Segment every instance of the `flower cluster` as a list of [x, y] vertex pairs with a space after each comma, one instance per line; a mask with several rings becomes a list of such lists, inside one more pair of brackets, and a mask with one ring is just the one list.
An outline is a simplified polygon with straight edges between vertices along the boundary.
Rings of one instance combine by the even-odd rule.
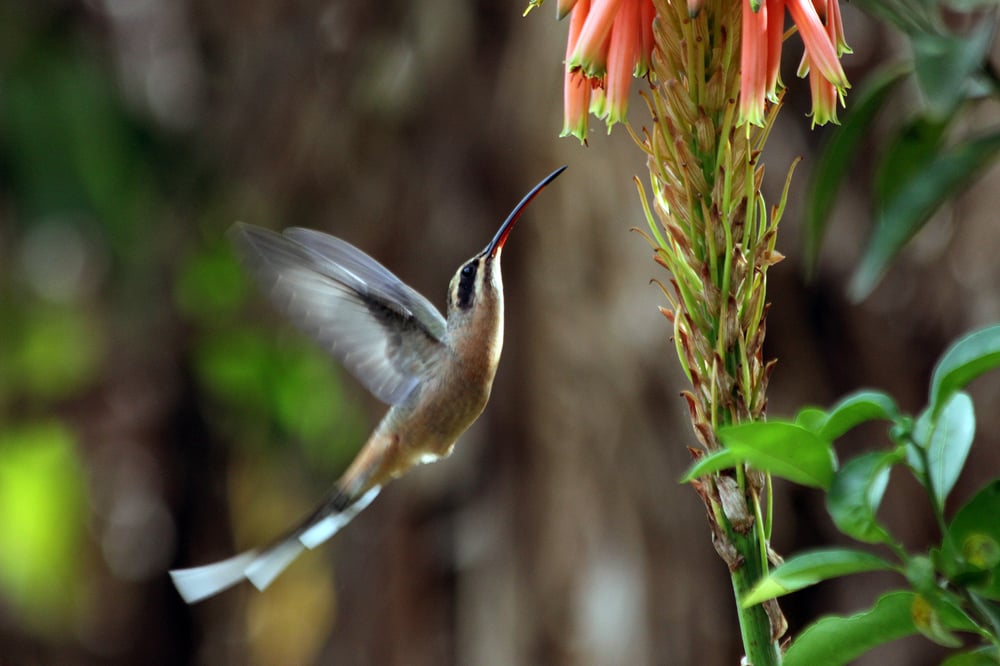
[[[605, 120], [609, 131], [614, 124], [625, 120], [632, 77], [649, 77], [654, 40], [653, 23], [658, 12], [673, 4], [673, 0], [657, 0], [663, 7], [658, 9], [653, 0], [558, 0], [558, 18], [570, 17], [565, 67], [563, 136], [572, 135], [586, 143], [589, 114]], [[813, 102], [813, 125], [837, 121], [836, 109], [849, 85], [839, 60], [841, 55], [850, 52], [845, 40], [838, 0], [715, 0], [742, 3], [741, 87], [739, 109], [740, 122], [763, 126], [767, 102], [778, 100], [781, 84], [779, 69], [784, 38], [786, 9], [802, 38], [805, 50], [798, 72], [799, 76], [809, 75]], [[698, 14], [706, 0], [686, 0], [687, 11], [692, 17]]]
[[653, 44], [652, 25], [655, 11], [651, 0], [560, 0], [558, 7], [560, 19], [571, 13], [566, 58], [564, 98], [565, 119], [562, 136], [572, 135], [586, 143], [589, 113], [605, 120], [610, 131], [614, 124], [625, 120], [632, 77], [647, 77]]
[[805, 50], [798, 72], [799, 77], [809, 76], [813, 104], [812, 117], [814, 125], [837, 121], [836, 109], [849, 85], [839, 60], [840, 55], [851, 52], [845, 41], [838, 0], [743, 0], [742, 25], [740, 115], [742, 121], [763, 126], [765, 99], [776, 101], [781, 83], [779, 73], [786, 9], [803, 40]]
[[[763, 179], [762, 150], [779, 110], [782, 85], [779, 70], [787, 17], [791, 18], [806, 48], [798, 73], [811, 79], [813, 124], [836, 122], [836, 107], [849, 85], [838, 58], [847, 51], [837, 0], [558, 0], [559, 18], [570, 17], [565, 66], [565, 123], [563, 133], [586, 142], [590, 113], [606, 121], [609, 128], [625, 119], [632, 76], [645, 77], [651, 87], [642, 93], [650, 114], [648, 123], [630, 134], [646, 155], [651, 196], [636, 178], [649, 231], [646, 236], [657, 260], [671, 275], [661, 286], [671, 307], [660, 308], [671, 324], [678, 357], [692, 388], [683, 392], [701, 450], [691, 449], [696, 457], [715, 454], [723, 447], [717, 435], [724, 426], [762, 420], [767, 406], [766, 388], [773, 363], [764, 357], [767, 272], [783, 258], [776, 248], [777, 229], [787, 200], [791, 170], [778, 205], [767, 208], [761, 189]], [[741, 464], [691, 481], [706, 507], [716, 549], [729, 568], [736, 597], [741, 600], [770, 567], [771, 486], [762, 472]], [[780, 640], [788, 626], [775, 599], [738, 609], [747, 662], [763, 666], [780, 663]]]

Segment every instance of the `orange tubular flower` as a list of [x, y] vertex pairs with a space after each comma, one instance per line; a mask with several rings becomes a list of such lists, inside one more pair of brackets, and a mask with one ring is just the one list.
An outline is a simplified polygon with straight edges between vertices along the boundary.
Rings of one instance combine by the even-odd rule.
[[653, 23], [656, 13], [656, 11], [651, 1], [639, 2], [639, 9], [640, 13], [639, 18], [641, 33], [641, 42], [639, 46], [639, 57], [634, 74], [638, 78], [649, 76], [648, 75], [651, 64], [651, 55], [654, 44]]
[[[653, 45], [653, 23], [656, 11], [652, 0], [558, 0], [557, 13], [560, 19], [570, 14], [570, 26], [566, 54], [564, 136], [571, 134], [586, 144], [590, 113], [605, 120], [609, 130], [617, 122], [625, 122], [632, 77], [648, 76]], [[780, 68], [786, 10], [794, 22], [805, 46], [805, 52], [798, 72], [799, 76], [809, 75], [813, 101], [812, 119], [814, 125], [837, 121], [837, 106], [849, 85], [839, 60], [840, 55], [851, 52], [846, 43], [838, 0], [722, 0], [742, 3], [741, 86], [739, 106], [740, 122], [763, 126], [767, 103], [777, 101], [781, 87]], [[704, 0], [686, 0], [689, 13], [694, 16], [701, 10]]]
[[828, 0], [826, 16], [826, 24], [828, 33], [835, 44], [838, 57], [843, 54], [852, 52], [846, 41], [840, 9], [838, 0]]
[[[575, 0], [566, 3], [566, 12], [572, 11], [569, 29], [569, 36], [567, 45], [564, 90], [564, 125], [561, 136], [574, 135], [585, 145], [588, 130], [591, 84], [581, 70], [572, 68], [570, 62], [589, 12], [591, 0]], [[562, 0], [559, 5], [560, 12], [565, 8]]]
[[[788, 0], [787, 6], [802, 38], [811, 65], [817, 67], [824, 78], [839, 89], [847, 88], [847, 80], [839, 61], [837, 45], [820, 18], [813, 0]], [[825, 10], [826, 0], [819, 0]], [[837, 0], [830, 0], [831, 4], [836, 4]], [[831, 15], [824, 11], [828, 18]], [[836, 13], [839, 17], [839, 8]]]
[[[777, 93], [778, 86], [781, 85], [780, 76], [780, 70], [781, 52], [783, 39], [768, 39], [767, 46], [767, 98], [776, 102], [778, 98]], [[783, 35], [786, 0], [770, 0], [768, 4], [767, 25], [766, 30], [769, 35]]]
[[813, 126], [825, 124], [829, 122], [837, 123], [837, 104], [839, 97], [838, 90], [833, 85], [814, 69], [808, 71], [813, 106], [811, 114]]
[[578, 0], [558, 0], [557, 7], [557, 18], [560, 20], [564, 18], [573, 8], [577, 1]]
[[798, 73], [800, 77], [809, 74], [813, 103], [813, 125], [837, 121], [836, 106], [849, 86], [838, 56], [851, 51], [845, 42], [838, 0], [758, 0], [759, 4], [755, 12], [753, 0], [743, 0], [743, 25], [740, 115], [742, 122], [763, 125], [765, 99], [775, 100], [781, 83], [778, 70], [784, 33], [784, 15], [787, 8], [805, 45], [805, 52]]
[[[847, 86], [845, 77], [843, 86], [839, 85], [817, 66], [812, 66], [814, 54], [809, 50], [808, 45], [799, 68], [799, 76], [809, 75], [813, 108], [811, 113], [813, 126], [837, 121], [837, 102], [843, 103], [844, 90]], [[817, 12], [817, 19], [823, 22], [826, 40], [832, 45], [836, 57], [851, 52], [845, 41], [841, 16], [837, 0], [814, 0], [813, 6]], [[830, 57], [828, 51], [825, 56]]]
[[640, 0], [624, 0], [612, 26], [607, 60], [606, 107], [607, 115], [606, 120], [609, 132], [615, 123], [625, 122], [632, 77], [640, 59], [639, 53], [643, 40], [640, 22]]
[[559, 0], [557, 11], [560, 18], [570, 13], [570, 27], [567, 48], [564, 97], [565, 113], [563, 135], [573, 135], [586, 144], [587, 130], [587, 111], [607, 121], [609, 130], [616, 123], [625, 121], [632, 76], [645, 76], [648, 72], [653, 45], [652, 24], [655, 13], [651, 0]]
[[[771, 50], [768, 39], [768, 5], [762, 2], [757, 12], [752, 9], [751, 0], [743, 0], [742, 21], [741, 72], [740, 97], [740, 115], [743, 121], [747, 123], [762, 126], [764, 121], [765, 98], [768, 94], [768, 56]], [[781, 43], [779, 38], [779, 57]]]
[[623, 0], [594, 0], [582, 28], [574, 51], [568, 62], [568, 66], [573, 69], [581, 69], [589, 77], [599, 77], [605, 74], [610, 35], [616, 15]]

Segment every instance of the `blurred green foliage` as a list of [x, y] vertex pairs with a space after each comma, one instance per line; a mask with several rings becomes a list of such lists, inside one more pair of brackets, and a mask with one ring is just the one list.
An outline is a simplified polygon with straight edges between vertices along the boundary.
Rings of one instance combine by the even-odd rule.
[[[208, 431], [197, 436], [228, 443], [242, 462], [268, 467], [270, 456], [292, 457], [300, 449], [318, 481], [332, 481], [362, 444], [368, 425], [365, 411], [345, 394], [341, 375], [331, 359], [302, 337], [283, 333], [284, 322], [262, 325], [261, 297], [251, 289], [223, 235], [235, 218], [234, 192], [189, 137], [157, 127], [138, 105], [125, 103], [109, 50], [102, 49], [89, 24], [58, 3], [0, 4], [0, 605], [11, 620], [38, 635], [68, 637], [102, 621], [88, 615], [107, 575], [92, 575], [101, 562], [101, 517], [92, 515], [85, 479], [96, 471], [89, 453], [118, 438], [137, 448], [148, 447], [156, 473], [165, 477], [179, 467], [168, 460], [198, 447], [158, 446], [163, 433], [175, 432], [171, 418], [187, 418], [175, 402], [194, 402]], [[132, 406], [128, 389], [145, 381], [160, 393]], [[173, 380], [189, 370], [195, 376], [194, 395], [177, 395]], [[224, 516], [198, 516], [200, 522], [224, 521]], [[240, 447], [257, 447], [241, 457]], [[266, 441], [268, 456], [257, 455]]]
[[359, 404], [344, 393], [342, 372], [330, 357], [300, 335], [279, 333], [287, 324], [275, 318], [276, 328], [264, 328], [253, 317], [253, 312], [264, 298], [253, 288], [223, 236], [217, 232], [214, 238], [204, 239], [179, 265], [172, 295], [178, 309], [196, 329], [193, 356], [197, 377], [213, 406], [209, 413], [210, 420], [238, 442], [260, 442], [262, 433], [267, 440], [279, 445], [292, 440], [300, 443], [311, 465], [330, 475], [342, 470], [361, 446], [367, 425]]
[[363, 443], [366, 425], [360, 405], [348, 399], [343, 389], [341, 372], [330, 357], [299, 335], [279, 335], [278, 331], [264, 329], [241, 314], [262, 296], [254, 295], [230, 248], [219, 241], [193, 253], [180, 267], [173, 294], [178, 307], [195, 325], [198, 331], [194, 349], [194, 361], [197, 377], [213, 406], [209, 413], [210, 420], [239, 442], [260, 442], [262, 432], [274, 443], [286, 443], [289, 439], [301, 443], [311, 465], [333, 475], [343, 469]]
[[90, 563], [83, 560], [81, 546], [86, 505], [82, 464], [78, 456], [76, 438], [67, 427], [55, 421], [41, 421], [24, 425], [0, 429], [0, 526], [0, 589], [8, 602], [12, 603], [22, 624], [40, 633], [62, 632], [73, 617], [85, 586], [81, 574]]
[[92, 312], [72, 304], [53, 303], [38, 299], [32, 299], [22, 303], [0, 302], [0, 336], [5, 341], [0, 347], [0, 401], [12, 400], [16, 394], [35, 400], [58, 400], [72, 396], [92, 381], [105, 352], [101, 324]]
[[135, 259], [143, 244], [136, 242], [139, 230], [151, 224], [150, 211], [155, 203], [152, 174], [144, 140], [137, 124], [126, 115], [108, 73], [88, 54], [43, 41], [34, 47], [26, 47], [5, 71], [2, 109], [4, 120], [3, 147], [17, 201], [18, 219], [22, 225], [51, 216], [70, 216], [104, 228], [104, 237], [118, 257]]
[[229, 247], [221, 242], [207, 243], [183, 262], [174, 285], [174, 298], [180, 310], [191, 319], [206, 324], [212, 324], [231, 319], [245, 302], [248, 294], [248, 284]]
[[905, 0], [858, 0], [858, 6], [901, 31], [909, 43], [912, 57], [905, 62], [883, 66], [863, 81], [840, 126], [830, 131], [809, 183], [805, 224], [805, 246], [808, 270], [812, 271], [841, 185], [850, 174], [852, 165], [863, 161], [873, 164], [871, 234], [849, 289], [852, 297], [858, 301], [869, 295], [898, 254], [948, 201], [962, 192], [1000, 157], [1000, 126], [977, 127], [971, 111], [984, 102], [1000, 100], [1000, 75], [990, 61], [990, 47], [994, 41], [1000, 8], [996, 0], [928, 0], [916, 3]]
[[273, 334], [245, 327], [226, 329], [202, 337], [194, 354], [198, 377], [210, 398], [218, 403], [213, 420], [232, 435], [247, 443], [261, 441], [261, 432], [270, 434], [267, 440], [282, 444], [288, 439], [300, 441], [311, 463], [332, 473], [343, 469], [363, 443], [365, 420], [358, 405], [345, 398], [340, 375], [329, 357], [300, 339], [281, 340]]
[[96, 269], [84, 280], [84, 273], [98, 264], [101, 247], [138, 217], [143, 188], [139, 157], [111, 80], [96, 58], [48, 24], [45, 8], [35, 12], [8, 6], [0, 12], [4, 47], [0, 51], [0, 208], [0, 353], [0, 595], [18, 626], [37, 635], [65, 638], [77, 632], [85, 614], [84, 599], [96, 577], [88, 575], [95, 549], [86, 545], [89, 508], [82, 441], [60, 409], [98, 386], [108, 353], [107, 313], [93, 294], [101, 277]]

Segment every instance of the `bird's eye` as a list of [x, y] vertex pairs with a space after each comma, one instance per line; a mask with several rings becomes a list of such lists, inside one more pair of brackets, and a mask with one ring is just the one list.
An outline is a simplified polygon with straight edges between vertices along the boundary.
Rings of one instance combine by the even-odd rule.
[[477, 265], [475, 261], [470, 261], [461, 268], [457, 287], [455, 304], [463, 310], [467, 310], [472, 304], [476, 287], [475, 286], [477, 269]]

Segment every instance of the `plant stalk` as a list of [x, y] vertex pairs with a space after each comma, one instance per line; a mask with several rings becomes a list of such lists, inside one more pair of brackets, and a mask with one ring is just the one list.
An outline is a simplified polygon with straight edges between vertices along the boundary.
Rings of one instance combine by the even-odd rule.
[[757, 530], [751, 530], [744, 536], [734, 530], [730, 530], [730, 539], [741, 559], [735, 569], [731, 568], [730, 572], [735, 598], [742, 640], [746, 657], [746, 663], [753, 666], [778, 666], [782, 660], [779, 646], [772, 636], [771, 621], [763, 604], [744, 607], [741, 600], [764, 574], [759, 559], [760, 544], [758, 543]]

